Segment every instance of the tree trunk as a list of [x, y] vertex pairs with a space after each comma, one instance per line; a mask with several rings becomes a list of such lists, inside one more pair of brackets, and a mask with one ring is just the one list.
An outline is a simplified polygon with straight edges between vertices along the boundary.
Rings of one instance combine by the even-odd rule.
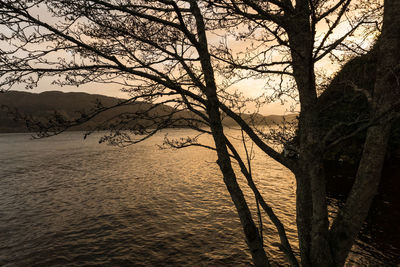
[[196, 19], [196, 23], [198, 39], [197, 50], [200, 57], [201, 65], [204, 76], [206, 86], [203, 90], [207, 97], [207, 113], [209, 117], [209, 121], [212, 134], [214, 140], [218, 158], [217, 162], [223, 175], [223, 179], [238, 213], [244, 232], [246, 241], [251, 253], [254, 264], [258, 267], [270, 266], [263, 247], [263, 243], [260, 237], [259, 232], [253, 220], [251, 213], [244, 196], [237, 182], [228, 151], [222, 124], [221, 119], [221, 115], [219, 109], [219, 102], [216, 91], [216, 87], [214, 74], [210, 56], [208, 49], [208, 45], [204, 21], [199, 7], [196, 0], [190, 0], [190, 6], [191, 10]]
[[[312, 220], [313, 205], [312, 201], [311, 180], [307, 167], [309, 158], [304, 153], [310, 148], [306, 145], [309, 141], [307, 136], [310, 130], [309, 116], [306, 115], [315, 100], [310, 94], [310, 79], [312, 79], [309, 72], [312, 67], [308, 64], [307, 59], [309, 55], [310, 32], [305, 29], [295, 28], [294, 34], [289, 34], [290, 45], [297, 47], [296, 51], [292, 52], [293, 67], [293, 71], [299, 93], [301, 105], [301, 111], [299, 121], [299, 128], [298, 132], [299, 140], [299, 169], [295, 171], [296, 179], [296, 217], [300, 251], [302, 266], [312, 266], [311, 261], [311, 242]], [[303, 22], [298, 25], [307, 25], [307, 20], [303, 17]]]
[[377, 191], [378, 187], [385, 155], [390, 128], [388, 125], [379, 125], [369, 128], [366, 141], [364, 145], [364, 149], [354, 185], [350, 194], [346, 202], [346, 206], [341, 210], [331, 229], [331, 244], [336, 266], [343, 266], [344, 263], [355, 239], [367, 215], [372, 200]]
[[[316, 119], [317, 112], [304, 112], [303, 116], [310, 116], [310, 118], [303, 118], [301, 128], [305, 130], [299, 131], [301, 140], [299, 164], [301, 171], [301, 175], [296, 175], [299, 186], [299, 190], [302, 190], [302, 194], [308, 194], [308, 203], [298, 203], [304, 207], [298, 207], [299, 212], [312, 212], [306, 216], [312, 218], [308, 220], [309, 226], [305, 225], [307, 231], [309, 231], [309, 247], [308, 258], [311, 266], [332, 266], [333, 262], [331, 252], [329, 241], [329, 226], [326, 197], [325, 174], [323, 164], [323, 154], [320, 145], [320, 139], [319, 130]], [[308, 184], [300, 184], [304, 179]]]
[[223, 175], [223, 179], [238, 213], [243, 229], [246, 238], [246, 242], [250, 250], [255, 266], [265, 267], [266, 266], [270, 266], [263, 247], [262, 241], [259, 235], [259, 232], [252, 218], [250, 211], [243, 194], [237, 182], [235, 173], [232, 168], [230, 157], [227, 149], [218, 107], [218, 101], [216, 97], [209, 97], [209, 103], [207, 111], [210, 119], [210, 124], [218, 156], [218, 160], [217, 162]]
[[301, 106], [298, 135], [299, 137], [299, 170], [295, 172], [297, 183], [297, 223], [302, 262], [302, 266], [332, 266], [332, 259], [329, 242], [329, 225], [327, 211], [325, 184], [325, 176], [323, 168], [323, 154], [320, 142], [320, 132], [317, 109], [316, 111], [317, 98], [315, 81], [313, 51], [314, 39], [314, 32], [310, 27], [309, 8], [308, 1], [301, 1], [303, 4], [302, 10], [299, 6], [297, 18], [288, 32], [290, 44], [292, 48], [293, 73], [298, 88]]
[[[330, 238], [336, 266], [342, 266], [344, 263], [354, 241], [367, 215], [372, 200], [377, 191], [381, 176], [381, 172], [385, 157], [390, 132], [391, 124], [390, 119], [385, 118], [381, 118], [380, 123], [372, 126], [368, 129], [362, 157], [359, 166], [354, 184], [344, 207], [338, 215], [331, 228]], [[379, 114], [390, 109], [393, 102], [398, 97], [399, 91], [398, 78], [399, 80], [400, 46], [400, 2], [396, 0], [385, 0], [384, 5], [384, 20], [382, 34], [379, 41], [379, 58], [376, 78], [371, 116], [372, 119], [379, 117]]]
[[309, 257], [310, 253], [311, 236], [310, 238], [311, 230], [312, 206], [310, 181], [308, 176], [301, 173], [296, 174], [296, 219], [297, 227], [299, 242], [299, 246], [302, 266], [306, 267], [311, 266], [311, 262]]

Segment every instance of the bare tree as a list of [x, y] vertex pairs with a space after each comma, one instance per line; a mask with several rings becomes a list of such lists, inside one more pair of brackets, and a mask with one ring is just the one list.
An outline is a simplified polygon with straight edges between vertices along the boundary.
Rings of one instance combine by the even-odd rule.
[[[386, 80], [384, 93], [379, 80], [375, 86], [374, 97], [371, 109], [372, 117], [364, 127], [369, 129], [362, 160], [359, 167], [357, 178], [346, 204], [334, 221], [332, 227], [329, 226], [325, 187], [325, 175], [323, 165], [324, 153], [334, 144], [340, 143], [361, 129], [358, 129], [348, 135], [327, 142], [319, 120], [318, 91], [316, 72], [317, 63], [329, 55], [335, 58], [339, 58], [337, 51], [347, 51], [359, 53], [365, 50], [362, 43], [372, 34], [368, 30], [374, 24], [379, 25], [379, 17], [374, 16], [380, 13], [381, 6], [377, 3], [358, 1], [239, 1], [212, 1], [217, 8], [216, 13], [224, 9], [220, 16], [235, 17], [246, 25], [245, 30], [238, 34], [238, 38], [251, 39], [255, 44], [241, 56], [235, 56], [225, 43], [219, 47], [216, 57], [238, 71], [240, 76], [246, 70], [269, 76], [278, 76], [275, 91], [279, 97], [285, 94], [293, 94], [293, 87], [282, 87], [283, 76], [294, 80], [295, 90], [299, 98], [300, 112], [295, 148], [299, 158], [291, 169], [296, 176], [297, 186], [297, 222], [302, 266], [342, 266], [368, 212], [370, 202], [376, 191], [386, 150], [386, 144], [391, 120], [381, 120], [384, 115], [398, 104], [389, 100], [398, 90], [398, 85], [392, 75], [391, 82]], [[383, 43], [389, 42], [384, 38], [398, 38], [394, 30], [387, 32], [388, 23], [386, 21], [381, 39]], [[385, 63], [381, 60], [379, 68], [388, 70], [390, 65], [393, 70], [397, 63]], [[334, 38], [336, 29], [344, 23], [348, 26], [345, 31], [339, 30], [339, 37]], [[383, 44], [381, 51], [384, 59], [390, 48]], [[382, 70], [378, 75], [380, 79], [386, 79]], [[354, 42], [352, 35], [356, 35], [359, 43]], [[328, 134], [338, 130], [334, 126]], [[385, 17], [391, 16], [386, 10]], [[398, 43], [389, 40], [393, 45]], [[393, 76], [397, 72], [391, 71]], [[373, 129], [377, 130], [374, 136]], [[241, 125], [245, 130], [246, 125]]]
[[[362, 199], [356, 186], [344, 209], [329, 230], [323, 163], [323, 154], [328, 144], [323, 143], [318, 118], [317, 103], [318, 99], [314, 64], [328, 55], [334, 55], [336, 49], [343, 48], [360, 51], [363, 47], [346, 42], [352, 34], [363, 26], [375, 23], [364, 9], [362, 1], [352, 6], [351, 0], [325, 1], [296, 0], [252, 1], [139, 0], [135, 1], [125, 0], [5, 0], [0, 2], [1, 43], [0, 82], [3, 91], [23, 83], [29, 88], [36, 86], [40, 79], [50, 77], [58, 85], [79, 85], [92, 82], [104, 84], [116, 83], [132, 95], [130, 99], [116, 106], [127, 105], [140, 101], [148, 103], [173, 105], [172, 109], [162, 114], [151, 113], [152, 105], [148, 110], [120, 115], [120, 123], [125, 127], [115, 129], [105, 140], [117, 144], [134, 144], [143, 138], [135, 139], [135, 133], [145, 133], [149, 137], [159, 130], [175, 124], [179, 119], [175, 114], [185, 109], [194, 115], [186, 120], [186, 126], [213, 137], [216, 153], [223, 178], [239, 216], [255, 266], [270, 266], [260, 235], [236, 178], [231, 159], [236, 160], [261, 206], [278, 229], [282, 249], [293, 267], [298, 265], [282, 225], [252, 181], [250, 166], [245, 164], [236, 149], [224, 133], [221, 117], [226, 115], [232, 118], [260, 149], [294, 173], [297, 181], [297, 221], [302, 266], [342, 266], [369, 207], [368, 201], [372, 198], [383, 157], [368, 157], [364, 160], [376, 162], [373, 176], [362, 164], [359, 171], [360, 181], [367, 175], [371, 175], [373, 182], [360, 186], [372, 191]], [[236, 113], [244, 103], [239, 95], [228, 90], [229, 81], [247, 78], [239, 75], [241, 71], [263, 75], [274, 82], [273, 75], [294, 77], [292, 85], [284, 89], [282, 79], [272, 97], [287, 95], [299, 98], [301, 108], [296, 149], [297, 157], [288, 157], [265, 142], [263, 135]], [[238, 38], [254, 39], [259, 45], [243, 57], [236, 57], [224, 46], [210, 45], [209, 34], [244, 28], [249, 30]], [[82, 123], [111, 107], [100, 106], [72, 123], [61, 119], [49, 125], [39, 125], [45, 136], [50, 132], [57, 133], [72, 125]], [[178, 147], [200, 145], [195, 137], [181, 142], [167, 141], [168, 145]], [[351, 28], [338, 38], [332, 39], [334, 31], [344, 20]], [[317, 27], [322, 20], [326, 22], [327, 29], [324, 36], [317, 36]], [[128, 122], [140, 118], [150, 122], [140, 126], [130, 127]], [[377, 119], [391, 105], [376, 104], [385, 110], [375, 108]], [[385, 140], [374, 148], [383, 153]], [[347, 228], [353, 216], [357, 216], [351, 228]], [[375, 147], [367, 141], [365, 147]], [[351, 204], [363, 201], [362, 206]], [[383, 126], [385, 131], [391, 127]], [[130, 130], [132, 134], [121, 130]]]
[[[397, 51], [400, 47], [400, 19], [398, 15], [400, 11], [400, 2], [391, 0], [385, 0], [384, 4], [385, 8], [382, 32], [379, 45], [379, 57], [377, 69], [376, 80], [374, 87], [373, 96], [371, 100], [371, 120], [376, 122], [368, 128], [367, 135], [361, 159], [354, 184], [345, 205], [333, 223], [330, 233], [331, 242], [334, 253], [334, 260], [339, 264], [343, 264], [347, 255], [346, 251], [351, 248], [352, 241], [360, 230], [362, 224], [367, 215], [369, 207], [373, 197], [377, 192], [391, 128], [393, 120], [396, 115], [390, 111], [398, 106], [398, 98], [400, 91], [398, 80], [399, 78], [399, 67], [400, 57]], [[383, 118], [381, 114], [385, 114]]]
[[[201, 129], [194, 122], [186, 125], [204, 133], [210, 133], [213, 137], [218, 157], [218, 164], [223, 174], [224, 181], [236, 207], [254, 263], [258, 266], [267, 266], [268, 262], [259, 234], [243, 194], [236, 180], [221, 121], [220, 97], [230, 98], [229, 93], [223, 93], [217, 86], [206, 33], [218, 27], [217, 23], [204, 17], [209, 11], [202, 1], [104, 1], [100, 0], [80, 1], [38, 1], [0, 1], [1, 24], [3, 28], [0, 75], [3, 90], [23, 83], [29, 88], [35, 86], [40, 79], [46, 77], [53, 77], [56, 83], [62, 85], [78, 85], [95, 81], [103, 84], [116, 83], [131, 94], [131, 99], [118, 105], [125, 105], [139, 101], [150, 103], [167, 103], [174, 104], [174, 108], [169, 114], [153, 117], [152, 122], [139, 129], [124, 127], [134, 133], [144, 133], [150, 136], [157, 131], [170, 125], [174, 114], [179, 108], [191, 111], [196, 117], [197, 124], [208, 126], [209, 130]], [[89, 114], [72, 122], [67, 122], [59, 118], [53, 124], [45, 125], [43, 135], [50, 131], [56, 133], [63, 131], [62, 127], [81, 123], [107, 108], [99, 107]], [[125, 132], [116, 130], [104, 139], [109, 142], [128, 144], [140, 141]], [[122, 116], [122, 120], [133, 120], [141, 117], [152, 118], [147, 111]], [[195, 145], [195, 139], [187, 140], [186, 144]], [[45, 14], [38, 12], [46, 8]]]

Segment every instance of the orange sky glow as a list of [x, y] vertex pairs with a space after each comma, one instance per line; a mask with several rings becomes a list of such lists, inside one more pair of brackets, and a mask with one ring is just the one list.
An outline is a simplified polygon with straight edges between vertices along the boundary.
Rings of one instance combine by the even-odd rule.
[[[120, 86], [116, 84], [98, 84], [94, 83], [82, 85], [78, 87], [70, 86], [65, 86], [61, 87], [53, 84], [51, 78], [44, 78], [39, 82], [38, 86], [30, 91], [36, 93], [38, 93], [46, 91], [57, 90], [65, 92], [86, 92], [92, 94], [99, 94], [121, 98], [128, 98], [129, 94], [120, 91]], [[236, 89], [243, 92], [244, 96], [251, 97], [257, 97], [264, 93], [269, 93], [273, 88], [267, 89], [265, 80], [250, 78], [233, 85], [231, 89]], [[260, 108], [259, 112], [265, 115], [276, 114], [280, 115], [290, 113], [290, 108], [295, 102], [286, 97], [284, 105], [281, 101], [278, 101], [266, 104]], [[328, 59], [324, 59], [316, 64], [316, 74], [318, 71], [322, 71], [328, 76], [332, 76], [340, 67], [340, 65], [332, 62]], [[248, 44], [245, 40], [238, 43], [232, 41], [230, 45], [231, 45], [234, 51], [243, 51]], [[344, 22], [333, 34], [334, 37], [339, 37], [347, 30], [348, 26]], [[327, 31], [327, 24], [317, 25], [317, 38]], [[210, 35], [209, 43], [218, 42], [218, 36]], [[39, 10], [39, 12], [42, 17], [46, 17], [45, 10]], [[248, 111], [254, 111], [254, 106], [249, 105]], [[371, 36], [371, 40], [369, 40], [369, 44], [373, 43], [375, 36]], [[26, 90], [22, 88], [14, 88], [17, 90]]]

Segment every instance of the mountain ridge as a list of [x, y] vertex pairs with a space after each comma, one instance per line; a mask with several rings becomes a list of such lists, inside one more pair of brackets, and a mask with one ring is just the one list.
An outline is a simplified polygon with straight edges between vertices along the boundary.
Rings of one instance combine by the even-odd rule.
[[[40, 93], [36, 93], [21, 91], [7, 91], [0, 94], [0, 126], [0, 133], [24, 132], [28, 132], [25, 121], [21, 120], [17, 120], [6, 110], [16, 110], [20, 113], [30, 117], [45, 121], [52, 117], [56, 113], [61, 115], [68, 120], [73, 120], [78, 118], [92, 109], [100, 103], [105, 107], [116, 105], [124, 99], [96, 94], [91, 94], [83, 92], [73, 92], [47, 91]], [[149, 109], [152, 104], [142, 102], [138, 102], [133, 104], [116, 108], [105, 112], [86, 122], [81, 125], [72, 127], [70, 130], [89, 130], [109, 119], [115, 117], [120, 113], [136, 112], [139, 110]], [[277, 123], [281, 123], [284, 119], [289, 120], [295, 119], [296, 115], [292, 114], [283, 116], [279, 115], [270, 115], [266, 116], [259, 114], [242, 114], [243, 118], [247, 121], [254, 120], [256, 124], [263, 124], [267, 125]], [[168, 114], [174, 108], [166, 105], [161, 105], [153, 108], [150, 114]], [[178, 111], [174, 118], [195, 118], [193, 114], [187, 111]], [[235, 122], [230, 118], [223, 118], [224, 125], [229, 126], [234, 126]], [[174, 127], [185, 126], [182, 121]], [[141, 123], [147, 124], [142, 120], [130, 123]], [[102, 126], [106, 129], [106, 125]]]

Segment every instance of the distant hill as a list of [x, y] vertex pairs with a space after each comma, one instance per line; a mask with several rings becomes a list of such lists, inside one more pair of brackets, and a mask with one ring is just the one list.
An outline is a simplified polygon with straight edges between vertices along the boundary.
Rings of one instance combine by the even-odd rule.
[[[9, 91], [4, 93], [0, 93], [0, 121], [0, 132], [27, 132], [28, 130], [24, 121], [20, 120], [14, 120], [12, 116], [6, 111], [7, 109], [16, 110], [20, 113], [42, 121], [46, 121], [57, 113], [67, 120], [72, 120], [80, 118], [84, 114], [90, 112], [99, 103], [106, 107], [115, 105], [124, 100], [102, 95], [72, 92], [68, 93], [57, 91], [50, 91], [37, 94], [28, 92], [16, 91]], [[109, 110], [95, 117], [89, 121], [81, 125], [72, 127], [70, 130], [89, 130], [98, 127], [106, 129], [110, 122], [106, 123], [106, 121], [115, 122], [118, 115], [122, 113], [128, 114], [146, 110], [153, 107], [149, 113], [151, 115], [157, 115], [162, 116], [170, 113], [175, 109], [166, 105], [160, 105], [155, 107], [151, 104], [139, 102]], [[279, 123], [283, 121], [284, 117], [277, 115], [263, 116], [259, 114], [242, 116], [247, 121], [252, 121], [257, 124], [268, 124]], [[174, 118], [194, 118], [193, 114], [187, 111], [180, 111], [174, 115]], [[144, 119], [137, 119], [130, 122], [127, 127], [137, 124], [148, 125], [149, 122]], [[233, 126], [236, 123], [228, 117], [223, 120], [225, 125]], [[185, 126], [183, 121], [174, 123], [176, 127]], [[286, 116], [286, 120], [294, 120], [295, 114]]]

